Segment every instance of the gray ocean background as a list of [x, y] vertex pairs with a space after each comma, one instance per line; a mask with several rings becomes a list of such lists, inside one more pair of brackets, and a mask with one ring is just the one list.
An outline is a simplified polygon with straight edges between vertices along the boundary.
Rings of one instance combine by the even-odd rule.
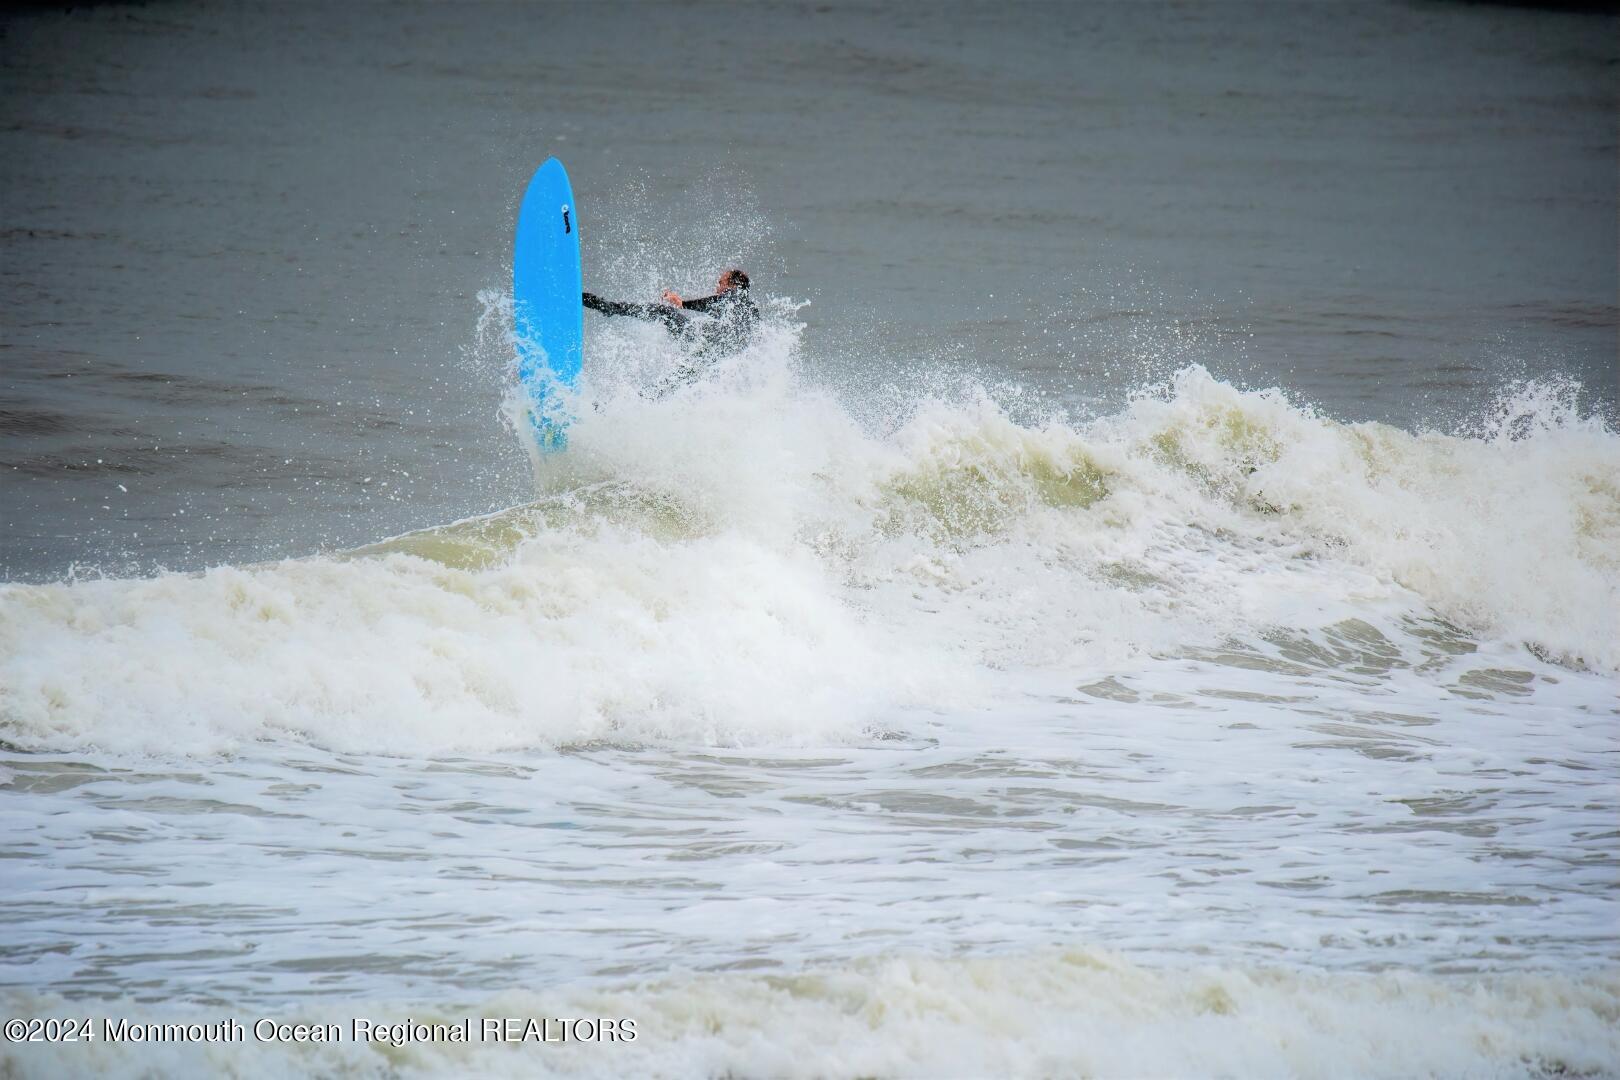
[[554, 153], [570, 167], [583, 216], [586, 287], [640, 299], [666, 284], [697, 292], [721, 265], [745, 264], [761, 292], [805, 302], [803, 356], [829, 386], [913, 382], [920, 366], [1005, 378], [1066, 403], [1112, 408], [1147, 381], [1195, 361], [1236, 386], [1279, 386], [1337, 417], [1457, 431], [1479, 418], [1505, 381], [1572, 380], [1600, 413], [1617, 404], [1616, 20], [1610, 15], [1468, 3], [1266, 4], [260, 4], [155, 2], [11, 8], [0, 23], [0, 575], [11, 581], [199, 567], [337, 549], [521, 502], [532, 488], [525, 457], [497, 413], [507, 357], [475, 346], [481, 291], [508, 289], [515, 204], [533, 167]]

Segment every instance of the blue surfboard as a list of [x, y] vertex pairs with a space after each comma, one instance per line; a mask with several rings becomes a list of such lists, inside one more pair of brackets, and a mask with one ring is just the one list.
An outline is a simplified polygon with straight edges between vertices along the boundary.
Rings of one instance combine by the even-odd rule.
[[518, 215], [513, 258], [513, 294], [518, 378], [529, 398], [529, 414], [542, 452], [564, 449], [569, 415], [561, 392], [575, 387], [582, 365], [584, 324], [578, 218], [566, 169], [556, 158], [550, 158], [537, 170], [528, 185]]

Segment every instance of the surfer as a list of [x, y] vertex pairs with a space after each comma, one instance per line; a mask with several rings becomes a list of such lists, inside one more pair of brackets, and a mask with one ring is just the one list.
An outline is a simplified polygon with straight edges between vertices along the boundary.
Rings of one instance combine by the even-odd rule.
[[[720, 274], [715, 295], [686, 300], [670, 289], [662, 292], [663, 303], [639, 303], [605, 300], [589, 292], [582, 293], [583, 306], [609, 316], [624, 315], [663, 325], [674, 337], [697, 344], [696, 354], [711, 361], [740, 350], [748, 344], [759, 318], [759, 311], [749, 294], [750, 277], [741, 269], [729, 269]], [[689, 313], [697, 313], [706, 317], [695, 320]]]

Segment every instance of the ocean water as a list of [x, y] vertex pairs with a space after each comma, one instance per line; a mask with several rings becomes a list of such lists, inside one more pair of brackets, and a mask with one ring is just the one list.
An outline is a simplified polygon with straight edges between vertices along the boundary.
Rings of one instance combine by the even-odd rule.
[[[5, 401], [0, 404], [0, 998], [8, 1015], [171, 1021], [631, 1017], [634, 1043], [4, 1046], [0, 1069], [18, 1075], [1068, 1076], [1607, 1076], [1620, 1074], [1620, 406], [1615, 167], [1620, 54], [1612, 16], [1479, 5], [727, 6], [237, 5], [161, 3], [7, 13], [1, 45]], [[581, 208], [587, 288], [632, 298], [746, 265], [768, 313], [755, 344], [663, 401], [641, 395], [682, 357], [655, 329], [593, 319], [569, 452], [538, 459], [512, 419], [508, 234], [523, 181], [549, 152], [569, 162]]]

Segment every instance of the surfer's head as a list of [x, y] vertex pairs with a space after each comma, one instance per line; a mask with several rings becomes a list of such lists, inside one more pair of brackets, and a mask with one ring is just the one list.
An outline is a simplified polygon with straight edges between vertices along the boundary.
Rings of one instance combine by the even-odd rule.
[[740, 269], [729, 269], [722, 272], [718, 281], [718, 291], [724, 293], [735, 289], [748, 290], [750, 283], [748, 275]]

